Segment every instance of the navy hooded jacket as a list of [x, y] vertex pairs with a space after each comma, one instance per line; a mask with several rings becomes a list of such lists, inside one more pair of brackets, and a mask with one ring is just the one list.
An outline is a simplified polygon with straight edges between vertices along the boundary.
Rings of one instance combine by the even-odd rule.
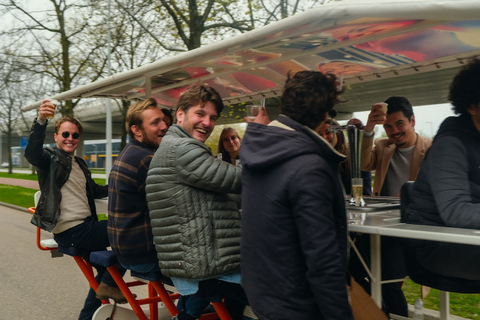
[[267, 126], [254, 123], [249, 124], [241, 146], [240, 157], [242, 161], [242, 220], [241, 253], [242, 284], [253, 309], [260, 319], [280, 320], [303, 319], [307, 320], [324, 319], [353, 319], [348, 301], [345, 277], [347, 250], [347, 233], [344, 195], [338, 173], [339, 163], [345, 159], [323, 139], [310, 129], [285, 116], [280, 116], [278, 120]]

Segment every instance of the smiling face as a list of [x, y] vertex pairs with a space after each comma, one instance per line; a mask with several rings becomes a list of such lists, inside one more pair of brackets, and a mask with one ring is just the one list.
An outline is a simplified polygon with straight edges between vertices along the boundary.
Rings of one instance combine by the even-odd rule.
[[142, 117], [142, 123], [141, 127], [134, 125], [132, 126], [132, 130], [134, 134], [135, 139], [143, 143], [152, 149], [157, 149], [163, 137], [168, 129], [167, 125], [164, 121], [164, 114], [159, 108], [155, 107], [151, 107], [142, 111], [141, 115]]
[[413, 146], [416, 142], [415, 123], [415, 118], [413, 114], [410, 119], [410, 120], [404, 115], [402, 111], [398, 111], [390, 114], [387, 114], [386, 119], [384, 126], [385, 131], [388, 137], [397, 147], [401, 148], [405, 148]]
[[208, 100], [203, 107], [199, 104], [189, 108], [186, 112], [182, 109], [178, 109], [176, 114], [177, 124], [187, 131], [193, 138], [199, 141], [204, 143], [210, 135], [215, 127], [215, 123], [218, 118], [217, 110], [215, 104], [209, 101]]
[[[54, 139], [56, 143], [57, 148], [63, 151], [69, 155], [73, 157], [75, 151], [78, 146], [79, 141], [79, 137], [75, 140], [72, 135], [75, 133], [79, 135], [79, 131], [77, 125], [67, 121], [68, 122], [63, 122], [60, 126], [58, 130], [58, 134], [54, 132]], [[67, 134], [68, 132], [68, 137], [64, 138]]]
[[230, 130], [229, 130], [224, 133], [224, 134], [222, 138], [222, 141], [224, 149], [231, 154], [234, 154], [239, 152], [241, 140], [234, 131]]

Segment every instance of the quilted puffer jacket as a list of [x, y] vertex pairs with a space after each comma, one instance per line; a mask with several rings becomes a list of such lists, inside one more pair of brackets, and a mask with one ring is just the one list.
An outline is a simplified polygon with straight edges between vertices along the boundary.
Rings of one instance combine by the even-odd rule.
[[192, 279], [202, 279], [233, 271], [240, 270], [240, 219], [239, 210], [241, 187], [241, 169], [213, 157], [209, 148], [204, 144], [194, 139], [184, 129], [177, 125], [172, 125], [163, 139], [151, 162], [146, 183], [146, 190], [154, 240], [160, 267], [164, 276]]

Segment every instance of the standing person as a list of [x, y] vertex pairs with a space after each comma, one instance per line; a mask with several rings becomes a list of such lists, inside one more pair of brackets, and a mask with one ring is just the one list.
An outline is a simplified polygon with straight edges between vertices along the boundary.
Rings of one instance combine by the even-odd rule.
[[[406, 182], [415, 180], [426, 152], [431, 145], [432, 141], [431, 139], [418, 135], [415, 131], [415, 118], [412, 106], [407, 98], [393, 96], [384, 101], [389, 105], [386, 114], [381, 111], [381, 105], [377, 104], [373, 105], [366, 124], [364, 128], [364, 134], [362, 142], [361, 158], [361, 169], [364, 171], [376, 171], [374, 180], [373, 193], [374, 196], [399, 196], [401, 186]], [[374, 126], [382, 123], [388, 138], [379, 138], [374, 143]]]
[[242, 139], [236, 129], [232, 127], [227, 127], [222, 130], [220, 136], [218, 146], [218, 154], [220, 154], [222, 160], [230, 163], [236, 165], [239, 160], [239, 155], [240, 147]]
[[[480, 92], [477, 87], [480, 82], [480, 60], [476, 58], [468, 63], [455, 77], [451, 83], [449, 97], [455, 113], [460, 116], [449, 117], [443, 121], [425, 158], [411, 193], [411, 203], [407, 206], [408, 222], [416, 224], [475, 229], [480, 229]], [[440, 275], [475, 280], [480, 280], [480, 247], [432, 241], [412, 241], [419, 263], [426, 269]]]
[[[152, 160], [148, 174], [146, 191], [159, 263], [163, 274], [170, 277], [180, 294], [185, 295], [195, 294], [210, 297], [214, 294], [225, 298], [226, 306], [234, 320], [243, 319], [243, 310], [247, 301], [240, 283], [240, 227], [239, 198], [229, 194], [239, 194], [241, 190], [240, 167], [230, 165], [215, 158], [205, 143], [215, 126], [216, 121], [224, 106], [219, 94], [211, 87], [193, 86], [181, 95], [176, 107], [176, 123], [168, 131]], [[181, 312], [176, 319], [194, 319], [199, 316]]]
[[[415, 180], [420, 169], [421, 164], [433, 140], [419, 135], [415, 131], [415, 118], [412, 105], [405, 97], [393, 96], [384, 101], [389, 105], [386, 114], [382, 112], [380, 103], [373, 105], [364, 129], [361, 154], [361, 169], [365, 171], [375, 170], [375, 175], [373, 189], [373, 196], [399, 196], [401, 187], [405, 182]], [[388, 237], [382, 237], [382, 245], [381, 249], [382, 255], [382, 280], [402, 279], [406, 276], [402, 245], [398, 238]], [[408, 317], [408, 305], [401, 288], [402, 282], [390, 282], [382, 285], [382, 295], [384, 303], [384, 310], [387, 314], [391, 313], [406, 317]], [[369, 292], [370, 284], [364, 280], [368, 277], [356, 256], [352, 256], [349, 268], [356, 280]], [[356, 239], [357, 248], [364, 253], [364, 257], [369, 262], [370, 250], [369, 236], [359, 235]], [[387, 137], [373, 141], [374, 127], [378, 124], [383, 124]]]
[[[43, 147], [46, 129], [48, 123], [47, 116], [54, 116], [54, 107], [49, 99], [44, 99], [40, 107], [38, 118], [36, 118], [30, 132], [29, 141], [25, 150], [25, 158], [36, 167], [41, 193], [32, 222], [36, 226], [53, 233], [55, 241], [61, 246], [78, 248], [85, 251], [105, 250], [109, 245], [107, 233], [107, 221], [98, 221], [94, 199], [107, 197], [107, 186], [101, 186], [95, 183], [91, 177], [91, 173], [83, 159], [74, 155], [84, 128], [77, 119], [71, 116], [65, 116], [56, 121], [54, 137], [57, 147]], [[99, 299], [106, 300], [110, 298], [118, 302], [127, 302], [124, 296], [104, 267], [95, 266], [98, 272], [96, 279], [99, 283], [97, 294], [91, 287], [84, 306], [78, 319], [91, 319], [95, 311], [102, 304]]]
[[328, 113], [339, 100], [334, 75], [311, 71], [302, 71], [287, 79], [282, 94], [279, 119], [267, 125], [249, 124], [243, 140], [240, 155], [243, 164], [242, 181], [242, 235], [241, 239], [242, 257], [241, 266], [242, 282], [254, 312], [261, 320], [320, 319], [352, 319], [346, 285], [347, 231], [344, 194], [338, 176], [339, 164], [346, 159], [315, 132], [323, 125]]

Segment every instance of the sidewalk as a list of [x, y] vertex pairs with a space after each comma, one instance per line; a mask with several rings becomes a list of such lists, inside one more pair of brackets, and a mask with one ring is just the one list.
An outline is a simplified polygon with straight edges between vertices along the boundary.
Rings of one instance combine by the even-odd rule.
[[[32, 173], [31, 169], [15, 169], [15, 168], [11, 171], [13, 171], [13, 173], [27, 174], [31, 174]], [[106, 175], [104, 174], [97, 174], [93, 173], [92, 176], [92, 178], [106, 178]], [[8, 169], [2, 169], [4, 168], [0, 169], [0, 172], [8, 172]], [[0, 184], [9, 184], [11, 183], [6, 183], [0, 182]], [[37, 187], [35, 187], [35, 189], [39, 189], [37, 183]], [[10, 179], [8, 178], [0, 178], [1, 179]], [[15, 180], [22, 180], [20, 179], [12, 179]], [[32, 187], [26, 187], [29, 188], [34, 188]], [[17, 185], [15, 184], [10, 184], [13, 185]], [[23, 185], [18, 185], [21, 186]]]
[[1, 178], [0, 176], [0, 184], [16, 186], [19, 186], [27, 188], [39, 190], [39, 186], [38, 181], [28, 180], [9, 178]]

